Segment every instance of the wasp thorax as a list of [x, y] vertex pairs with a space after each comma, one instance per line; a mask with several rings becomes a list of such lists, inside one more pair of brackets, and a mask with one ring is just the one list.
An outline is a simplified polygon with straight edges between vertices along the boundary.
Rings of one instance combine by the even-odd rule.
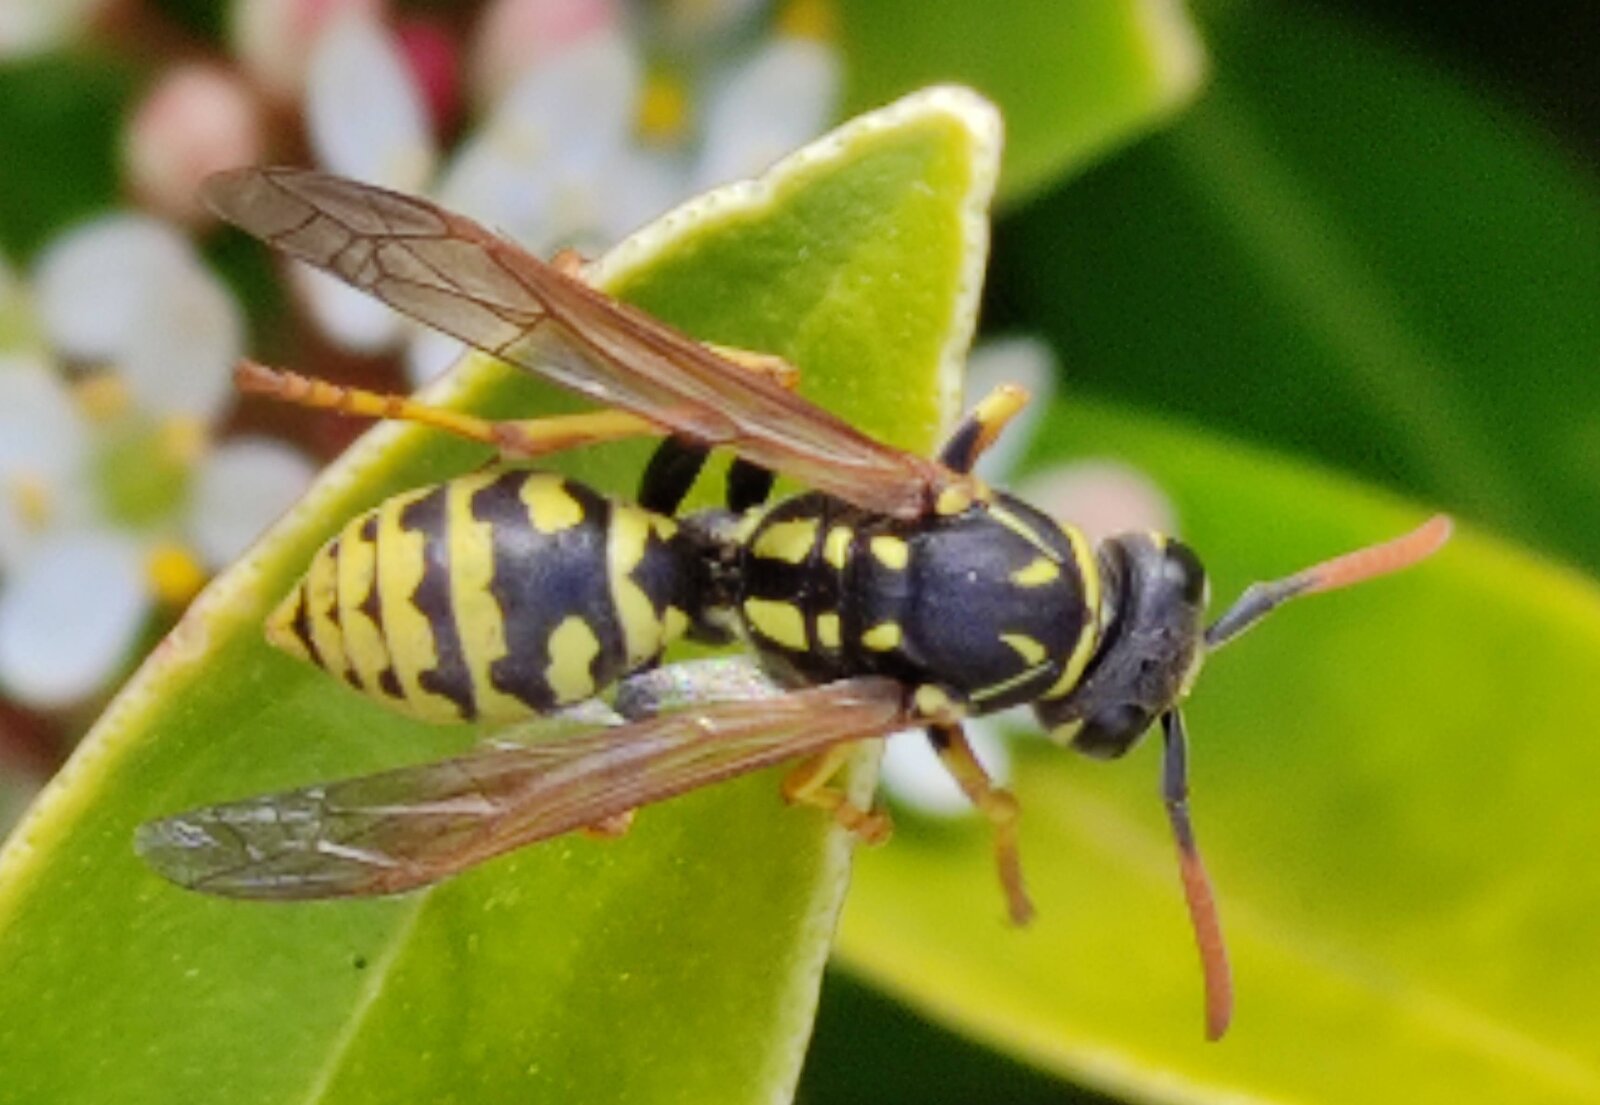
[[1101, 637], [1077, 687], [1063, 697], [1040, 700], [1036, 712], [1053, 737], [1097, 758], [1115, 758], [1133, 746], [1154, 720], [1186, 694], [1202, 660], [1202, 617], [1210, 594], [1205, 572], [1192, 550], [1176, 540], [1153, 534], [1126, 534], [1103, 541], [1098, 551], [1101, 586]]

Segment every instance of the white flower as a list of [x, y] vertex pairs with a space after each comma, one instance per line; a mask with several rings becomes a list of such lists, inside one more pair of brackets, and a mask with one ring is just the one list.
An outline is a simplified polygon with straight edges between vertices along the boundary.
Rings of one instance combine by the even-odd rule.
[[[834, 50], [821, 42], [780, 35], [732, 62], [721, 57], [701, 75], [703, 128], [689, 127], [688, 87], [646, 70], [639, 45], [610, 4], [575, 0], [522, 0], [515, 12], [491, 11], [497, 26], [553, 26], [562, 30], [558, 46], [530, 52], [520, 72], [510, 73], [504, 51], [489, 51], [495, 72], [480, 82], [502, 90], [482, 121], [444, 166], [432, 189], [442, 202], [545, 256], [563, 246], [598, 252], [702, 188], [753, 173], [825, 128], [835, 111], [839, 73]], [[306, 108], [318, 161], [331, 170], [399, 190], [421, 190], [414, 167], [434, 160], [416, 152], [430, 141], [419, 106], [423, 99], [393, 34], [374, 19], [349, 19], [318, 41], [312, 58]], [[296, 281], [324, 332], [342, 345], [363, 352], [381, 351], [407, 336], [407, 366], [414, 384], [425, 383], [460, 355], [461, 344], [401, 323], [379, 303], [322, 275], [296, 275]], [[354, 72], [380, 73], [354, 97], [345, 87]]]
[[232, 0], [229, 23], [229, 39], [234, 52], [246, 72], [268, 97], [281, 101], [293, 101], [303, 89], [313, 45], [331, 25], [353, 13], [376, 17], [384, 10], [384, 0]]
[[20, 58], [66, 45], [82, 34], [106, 6], [108, 0], [0, 0], [0, 60]]
[[[242, 351], [243, 323], [238, 307], [181, 236], [157, 220], [126, 214], [106, 216], [68, 231], [47, 247], [38, 262], [30, 290], [43, 346], [0, 354], [0, 689], [29, 706], [48, 709], [70, 705], [101, 689], [127, 660], [156, 603], [182, 604], [206, 575], [236, 554], [308, 484], [312, 468], [297, 452], [277, 443], [240, 439], [212, 448], [209, 433], [229, 401], [231, 367]], [[83, 367], [81, 381], [69, 386], [51, 352]]]
[[[1094, 544], [1114, 534], [1134, 530], [1177, 531], [1171, 502], [1153, 481], [1127, 464], [1112, 460], [1085, 460], [1052, 466], [1011, 484], [1015, 494], [1051, 516], [1073, 522]], [[972, 351], [965, 385], [969, 404], [1004, 382], [1021, 385], [1033, 398], [980, 460], [976, 470], [987, 480], [1004, 486], [1029, 447], [1054, 398], [1059, 374], [1052, 353], [1044, 344], [1032, 338], [1012, 338], [988, 343]], [[972, 809], [921, 733], [909, 732], [891, 738], [881, 765], [881, 784], [892, 801], [913, 812], [934, 817], [970, 816]], [[1010, 779], [1011, 757], [1004, 739], [1011, 735], [1039, 735], [1039, 727], [1029, 707], [1018, 707], [1000, 714], [970, 719], [963, 724], [976, 753], [998, 785]]]

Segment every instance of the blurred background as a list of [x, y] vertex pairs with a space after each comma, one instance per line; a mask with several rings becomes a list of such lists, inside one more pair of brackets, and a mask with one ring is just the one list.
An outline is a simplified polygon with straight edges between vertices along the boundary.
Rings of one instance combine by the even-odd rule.
[[[361, 426], [234, 396], [228, 369], [243, 353], [341, 382], [398, 391], [432, 380], [461, 350], [215, 226], [194, 191], [209, 172], [260, 162], [305, 164], [438, 198], [546, 254], [564, 245], [595, 253], [691, 194], [752, 173], [847, 115], [934, 79], [965, 80], [1000, 100], [1011, 132], [975, 370], [1026, 381], [1067, 419], [1079, 403], [1289, 456], [1456, 515], [1582, 577], [1600, 570], [1600, 190], [1600, 19], [1589, 5], [1332, 0], [1018, 4], [1013, 18], [993, 20], [978, 0], [495, 0], [483, 4], [378, 0], [0, 0], [0, 821], [8, 825], [63, 761], [115, 688], [205, 583], [291, 502]], [[978, 1045], [844, 969], [830, 975], [800, 1097], [812, 1102], [1102, 1100], [1026, 1048]], [[1184, 512], [1159, 474], [1034, 429], [1000, 465], [1070, 516], [1181, 529]], [[1125, 16], [1149, 47], [1124, 69], [1093, 53], [1052, 64], [1050, 27], [1064, 20], [1086, 39]], [[949, 807], [912, 762], [889, 766], [897, 802], [934, 821]], [[1592, 1068], [1572, 1082], [1572, 1100], [1593, 1100]]]

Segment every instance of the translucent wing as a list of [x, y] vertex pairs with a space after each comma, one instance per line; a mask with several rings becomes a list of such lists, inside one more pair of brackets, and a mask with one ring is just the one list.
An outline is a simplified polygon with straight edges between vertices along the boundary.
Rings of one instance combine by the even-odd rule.
[[190, 889], [236, 898], [297, 899], [376, 895], [398, 892], [432, 883], [494, 856], [714, 782], [847, 741], [887, 735], [907, 725], [901, 686], [888, 679], [863, 677], [763, 700], [726, 702], [531, 746], [489, 746], [459, 758], [199, 809], [140, 826], [134, 846], [161, 875]]
[[953, 475], [930, 460], [878, 443], [827, 412], [744, 369], [652, 317], [589, 288], [476, 224], [424, 200], [309, 171], [253, 167], [212, 177], [206, 184], [206, 198], [221, 215], [288, 254], [324, 269], [408, 315], [513, 364], [540, 373], [607, 406], [623, 408], [706, 444], [729, 446], [748, 458], [865, 508], [907, 517], [918, 515]]

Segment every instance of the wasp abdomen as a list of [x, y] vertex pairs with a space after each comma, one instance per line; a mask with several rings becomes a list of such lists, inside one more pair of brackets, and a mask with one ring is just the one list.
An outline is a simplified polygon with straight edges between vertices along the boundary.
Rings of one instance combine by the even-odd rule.
[[587, 699], [614, 680], [657, 657], [687, 627], [693, 572], [673, 521], [546, 472], [486, 471], [397, 496], [352, 521], [316, 555], [307, 574], [268, 620], [268, 639], [398, 710], [430, 722], [511, 720]]

